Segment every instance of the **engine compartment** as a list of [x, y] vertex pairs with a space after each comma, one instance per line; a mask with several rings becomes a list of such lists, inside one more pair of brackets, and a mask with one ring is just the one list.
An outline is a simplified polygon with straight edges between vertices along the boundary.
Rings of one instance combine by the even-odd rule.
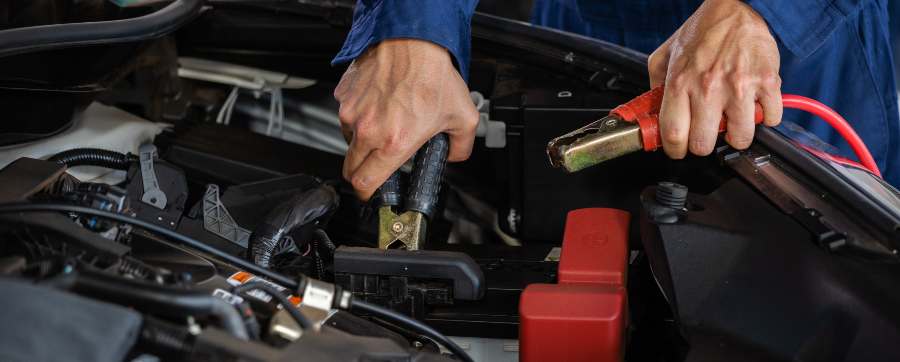
[[[773, 130], [759, 129], [756, 145], [743, 153], [723, 146], [710, 157], [671, 161], [659, 153], [633, 154], [571, 176], [550, 167], [544, 151], [548, 140], [600, 117], [648, 88], [644, 56], [617, 46], [481, 14], [473, 20], [472, 97], [483, 117], [471, 160], [448, 166], [422, 251], [378, 250], [378, 213], [373, 204], [360, 202], [341, 176], [343, 141], [331, 93], [342, 71], [328, 64], [346, 34], [353, 1], [209, 1], [181, 0], [173, 3], [114, 10], [120, 19], [183, 9], [169, 31], [139, 39], [97, 41], [94, 46], [52, 45], [27, 51], [0, 53], [0, 99], [22, 119], [46, 117], [47, 130], [20, 133], [0, 154], [7, 162], [0, 172], [0, 275], [11, 297], [0, 319], [27, 325], [3, 347], [30, 359], [47, 352], [15, 342], [52, 334], [45, 342], [81, 360], [359, 360], [410, 361], [453, 360], [445, 341], [375, 312], [342, 305], [344, 298], [375, 304], [425, 324], [450, 337], [479, 360], [519, 359], [520, 297], [529, 284], [560, 284], [560, 257], [569, 211], [584, 209], [617, 209], [631, 216], [624, 230], [627, 256], [621, 289], [627, 300], [626, 323], [614, 352], [623, 360], [895, 360], [900, 318], [895, 312], [900, 222], [895, 210], [859, 190], [847, 178]], [[119, 55], [116, 65], [74, 80], [59, 62], [33, 61], [59, 56], [60, 52], [84, 56]], [[677, 183], [685, 196], [674, 205], [661, 195]], [[333, 295], [325, 307], [315, 306], [315, 291]], [[131, 131], [114, 134], [96, 130], [113, 124]], [[51, 312], [33, 300], [69, 306]], [[0, 29], [0, 49], [11, 35]], [[78, 331], [81, 343], [64, 338]]]

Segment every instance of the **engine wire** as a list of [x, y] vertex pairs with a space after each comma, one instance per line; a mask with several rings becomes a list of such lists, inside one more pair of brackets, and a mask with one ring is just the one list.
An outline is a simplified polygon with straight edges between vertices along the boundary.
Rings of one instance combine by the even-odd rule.
[[450, 339], [428, 325], [404, 315], [383, 307], [365, 302], [355, 298], [351, 300], [350, 309], [365, 312], [382, 319], [404, 325], [434, 340], [442, 345], [463, 361], [468, 362], [474, 362], [472, 358], [458, 345]]

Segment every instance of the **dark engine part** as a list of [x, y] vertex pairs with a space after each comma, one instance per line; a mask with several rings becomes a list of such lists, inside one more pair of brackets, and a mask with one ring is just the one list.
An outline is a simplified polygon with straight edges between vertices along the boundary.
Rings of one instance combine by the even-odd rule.
[[332, 187], [323, 184], [311, 189], [301, 192], [277, 205], [256, 228], [250, 238], [249, 247], [249, 256], [254, 263], [268, 268], [278, 243], [295, 229], [311, 223], [335, 210], [339, 202], [339, 197]]
[[[530, 245], [522, 247], [443, 245], [445, 251], [427, 250], [439, 256], [420, 261], [412, 260], [413, 252], [397, 250], [385, 251], [371, 248], [339, 247], [335, 255], [335, 282], [356, 295], [393, 308], [398, 311], [420, 319], [449, 335], [460, 336], [517, 339], [519, 323], [518, 308], [520, 295], [527, 285], [534, 283], [556, 283], [557, 262], [546, 258], [552, 253], [552, 245]], [[454, 290], [454, 281], [461, 282], [461, 290], [475, 292], [476, 299], [462, 300]], [[369, 269], [369, 262], [382, 266]], [[402, 269], [416, 263], [407, 272]], [[418, 273], [411, 272], [414, 268], [422, 271]], [[425, 275], [438, 275], [432, 279]], [[479, 296], [479, 290], [483, 290], [483, 296]], [[365, 259], [367, 263], [356, 263]]]
[[181, 169], [166, 161], [157, 158], [153, 161], [153, 168], [159, 189], [166, 195], [167, 202], [164, 208], [160, 209], [153, 205], [142, 201], [144, 189], [140, 163], [132, 163], [128, 170], [127, 177], [128, 182], [126, 186], [127, 192], [132, 201], [130, 211], [138, 218], [173, 230], [177, 228], [184, 213], [186, 204], [188, 200], [188, 184], [184, 173]]
[[900, 317], [895, 307], [900, 300], [893, 291], [900, 280], [900, 264], [831, 253], [820, 245], [805, 227], [785, 215], [739, 180], [732, 180], [708, 195], [689, 194], [686, 209], [663, 212], [668, 206], [658, 203], [656, 188], [646, 189], [641, 199], [646, 211], [641, 220], [641, 236], [654, 274], [684, 332], [690, 348], [686, 360], [733, 360], [736, 355], [747, 361], [792, 360], [829, 361], [886, 361], [900, 359], [900, 354], [895, 343], [900, 337]]
[[30, 158], [21, 158], [8, 165], [0, 171], [0, 202], [20, 202], [40, 192], [51, 188], [65, 173], [65, 166], [56, 163]]
[[423, 318], [428, 307], [452, 305], [454, 299], [472, 301], [482, 299], [485, 293], [485, 281], [481, 269], [470, 256], [459, 252], [422, 250], [416, 251], [394, 250], [385, 250], [361, 247], [339, 247], [335, 253], [334, 258], [335, 283], [352, 292], [357, 297], [401, 311], [417, 318]]
[[[178, 231], [201, 240], [235, 256], [266, 259], [269, 267], [289, 275], [300, 273], [314, 275], [318, 278], [330, 278], [325, 272], [326, 260], [329, 264], [335, 248], [329, 236], [324, 230], [340, 202], [337, 194], [332, 187], [311, 176], [299, 174], [228, 187], [220, 196], [218, 185], [207, 185], [205, 194], [183, 218]], [[277, 210], [272, 210], [272, 205], [276, 205]], [[254, 244], [259, 250], [251, 249]], [[264, 213], [259, 210], [270, 210]]]
[[[120, 213], [129, 208], [129, 202], [125, 190], [118, 187], [107, 184], [99, 183], [75, 183], [59, 194], [66, 200], [77, 205], [82, 205], [105, 211]], [[103, 232], [113, 228], [116, 224], [94, 217], [80, 217], [79, 219], [81, 224], [90, 230]]]
[[50, 281], [51, 285], [68, 289], [78, 293], [121, 304], [130, 306], [140, 311], [148, 312], [169, 317], [210, 316], [216, 317], [224, 329], [237, 338], [245, 340], [249, 338], [242, 318], [234, 307], [223, 299], [200, 291], [181, 290], [156, 284], [129, 280], [105, 274], [86, 271], [66, 273]]
[[[88, 345], [84, 348], [104, 348], [112, 351], [136, 349], [168, 358], [195, 360], [293, 360], [299, 352], [329, 360], [339, 355], [341, 359], [358, 360], [415, 361], [446, 360], [432, 348], [411, 348], [407, 338], [422, 338], [417, 335], [398, 335], [368, 321], [349, 316], [328, 321], [321, 332], [313, 333], [309, 322], [303, 323], [309, 331], [301, 340], [275, 342], [272, 332], [260, 328], [257, 322], [274, 323], [277, 308], [269, 302], [258, 302], [259, 294], [241, 292], [227, 278], [240, 270], [213, 257], [203, 256], [162, 240], [146, 230], [129, 231], [125, 244], [135, 245], [133, 249], [114, 240], [108, 240], [80, 223], [90, 215], [47, 213], [4, 213], [0, 227], [0, 236], [13, 240], [2, 247], [1, 269], [5, 274], [42, 281], [43, 286], [62, 289], [98, 300], [128, 306], [144, 316], [137, 345], [131, 332], [129, 341], [110, 340], [116, 347]], [[90, 208], [106, 212], [134, 212], [134, 208], [122, 209], [98, 203], [98, 197], [109, 194], [116, 186], [76, 182], [64, 192], [49, 186], [28, 188], [36, 190], [16, 197], [52, 202], [67, 201], [82, 209]], [[304, 186], [305, 192], [290, 191], [294, 196], [285, 204], [304, 205], [304, 200], [328, 212], [336, 206], [337, 194], [327, 186], [310, 177], [301, 175], [275, 180], [267, 184], [303, 185], [302, 179], [315, 181]], [[285, 194], [285, 190], [268, 188], [269, 193], [246, 193], [243, 198], [233, 197], [237, 209], [249, 206], [257, 210], [265, 205], [253, 205], [260, 202], [271, 204], [272, 197]], [[33, 184], [52, 185], [64, 176], [58, 172], [47, 172]], [[172, 166], [170, 174], [159, 172], [160, 184], [185, 177], [180, 171]], [[269, 296], [283, 296], [281, 303], [287, 308], [289, 290], [272, 284]], [[325, 248], [334, 248], [324, 231], [312, 231]], [[233, 195], [260, 189], [258, 184], [235, 188]], [[183, 324], [186, 319], [189, 325], [208, 325], [199, 332], [189, 332]], [[55, 162], [34, 160], [32, 166], [51, 165], [61, 170], [63, 166]], [[7, 351], [31, 356], [33, 351], [18, 346]], [[18, 165], [0, 172], [21, 171]], [[28, 334], [30, 338], [53, 331]], [[342, 332], [336, 328], [353, 331], [356, 335]], [[208, 268], [214, 275], [202, 277]], [[421, 339], [422, 345], [431, 345], [427, 339]], [[138, 193], [129, 197], [137, 203]], [[172, 273], [163, 268], [169, 267], [178, 272]]]
[[75, 362], [115, 362], [124, 360], [137, 340], [142, 322], [141, 314], [129, 308], [86, 298], [20, 281], [0, 279], [0, 288], [5, 292], [0, 307], [0, 318], [8, 327], [0, 330], [0, 349], [4, 361], [47, 361], [63, 359]]

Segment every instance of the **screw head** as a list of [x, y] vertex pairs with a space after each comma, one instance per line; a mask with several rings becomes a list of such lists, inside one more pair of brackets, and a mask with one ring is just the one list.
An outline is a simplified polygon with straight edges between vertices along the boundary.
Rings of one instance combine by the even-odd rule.
[[394, 222], [391, 227], [393, 232], [398, 233], [402, 232], [404, 228], [404, 227], [402, 223], [398, 221], [399, 222]]

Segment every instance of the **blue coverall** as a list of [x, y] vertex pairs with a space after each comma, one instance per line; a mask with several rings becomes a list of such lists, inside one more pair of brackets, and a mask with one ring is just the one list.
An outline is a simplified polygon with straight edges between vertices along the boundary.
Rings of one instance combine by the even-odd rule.
[[[784, 92], [814, 98], [832, 107], [847, 118], [866, 143], [888, 182], [900, 187], [900, 119], [888, 25], [887, 0], [744, 0], [766, 20], [778, 43], [781, 54], [781, 74]], [[453, 56], [462, 75], [467, 77], [470, 52], [470, 20], [478, 0], [359, 0], [354, 15], [353, 27], [341, 51], [333, 61], [337, 64], [353, 60], [369, 47], [386, 38], [416, 38], [431, 41], [448, 49]], [[533, 23], [591, 36], [648, 53], [664, 42], [701, 4], [703, 0], [535, 0]], [[850, 147], [825, 123], [796, 111], [786, 110], [784, 119], [796, 122], [826, 142], [837, 147], [840, 155], [855, 159]]]

